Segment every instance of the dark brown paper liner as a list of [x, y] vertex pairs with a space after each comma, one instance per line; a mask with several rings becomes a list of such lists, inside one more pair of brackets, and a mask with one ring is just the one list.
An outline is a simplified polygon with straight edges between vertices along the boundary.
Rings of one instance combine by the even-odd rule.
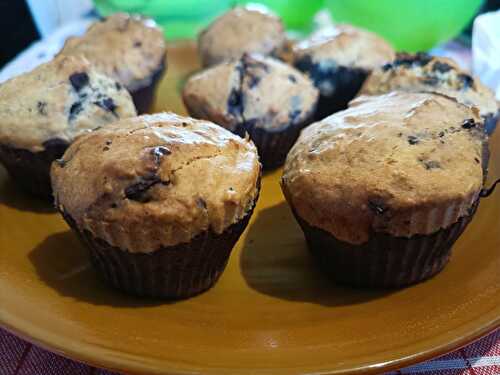
[[264, 170], [269, 170], [274, 169], [283, 165], [290, 150], [298, 138], [302, 129], [312, 123], [315, 112], [314, 106], [301, 122], [288, 125], [278, 130], [268, 129], [248, 123], [239, 124], [233, 132], [244, 138], [247, 133], [255, 145], [258, 151], [260, 161]]
[[334, 236], [323, 230], [312, 226], [295, 214], [296, 218], [304, 232], [309, 249], [319, 266], [338, 283], [359, 287], [382, 288], [390, 288], [401, 287], [417, 283], [432, 277], [442, 270], [450, 259], [452, 246], [462, 233], [470, 222], [475, 213], [479, 202], [476, 202], [467, 216], [463, 217], [453, 225], [429, 235], [415, 235], [409, 238], [392, 236], [384, 233], [373, 233], [368, 242], [360, 245], [355, 245], [338, 240]]
[[5, 145], [0, 145], [0, 160], [7, 170], [9, 174], [14, 181], [22, 190], [46, 200], [53, 201], [50, 177], [50, 166], [54, 160], [61, 158], [68, 146], [68, 143], [59, 139], [52, 139], [44, 143], [45, 150], [38, 152], [34, 152]]
[[[166, 64], [163, 62], [158, 70], [154, 73], [152, 77], [149, 85], [130, 91], [133, 101], [139, 115], [150, 112], [152, 108], [154, 102], [156, 89], [158, 84], [166, 70]], [[165, 59], [161, 60], [165, 62]]]
[[210, 230], [195, 236], [190, 242], [161, 248], [150, 253], [132, 253], [113, 246], [101, 239], [95, 237], [88, 231], [81, 231], [77, 226], [74, 220], [67, 214], [62, 212], [63, 217], [69, 225], [77, 234], [89, 251], [91, 261], [100, 276], [110, 285], [126, 293], [142, 297], [174, 299], [181, 299], [190, 297], [206, 291], [215, 284], [226, 267], [231, 251], [248, 224], [257, 200], [257, 196], [251, 209], [241, 220], [233, 224], [219, 235]]
[[[366, 69], [343, 66], [338, 66], [330, 68], [326, 68], [320, 64], [314, 63], [308, 55], [294, 62], [295, 67], [308, 75], [320, 91], [320, 95], [316, 112], [315, 120], [318, 121], [336, 112], [347, 108], [348, 103], [354, 98], [361, 88], [369, 73]], [[330, 95], [326, 95], [320, 88], [323, 82], [329, 82], [334, 89]]]
[[368, 73], [364, 70], [355, 68], [339, 67], [337, 72], [331, 79], [332, 83], [336, 88], [332, 95], [320, 95], [317, 111], [315, 117], [318, 121], [334, 113], [345, 109], [348, 107], [348, 103], [356, 96], [367, 77]]

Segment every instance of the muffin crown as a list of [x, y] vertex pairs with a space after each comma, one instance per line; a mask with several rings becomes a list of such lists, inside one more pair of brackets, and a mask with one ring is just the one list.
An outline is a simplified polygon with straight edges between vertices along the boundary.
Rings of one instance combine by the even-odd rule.
[[128, 90], [133, 91], [149, 85], [154, 74], [161, 69], [164, 63], [166, 48], [162, 30], [155, 24], [153, 20], [121, 13], [117, 13], [91, 25], [83, 36], [69, 38], [60, 52], [63, 55], [81, 55], [88, 59], [96, 68], [125, 85]]
[[431, 56], [424, 53], [411, 54], [399, 53], [395, 60], [373, 71], [362, 87], [359, 95], [377, 95], [396, 90], [411, 92], [431, 92], [444, 94], [455, 98], [462, 104], [478, 107], [482, 116], [491, 114], [496, 115], [498, 108], [493, 92], [481, 83], [478, 78], [473, 77], [463, 70], [451, 59]]
[[309, 118], [315, 108], [319, 93], [310, 80], [296, 69], [273, 58], [256, 55], [245, 54], [239, 59], [217, 65], [192, 76], [187, 82], [183, 90], [183, 100], [191, 115], [196, 117], [209, 119], [233, 131], [242, 123], [272, 131], [279, 131], [289, 126], [298, 124]]
[[136, 111], [129, 93], [113, 80], [95, 71], [83, 57], [59, 56], [50, 62], [42, 65], [30, 72], [16, 77], [0, 85], [0, 142], [16, 148], [26, 149], [33, 152], [44, 151], [44, 142], [55, 141], [69, 144], [78, 135], [125, 117], [136, 116]]
[[480, 192], [487, 163], [487, 145], [482, 122], [476, 110], [463, 105], [451, 98], [440, 95], [397, 92], [381, 96], [361, 97], [352, 102], [352, 106], [304, 129], [299, 139], [288, 155], [282, 181], [284, 193], [298, 215], [312, 226], [328, 231], [340, 240], [359, 245], [369, 240], [371, 232], [381, 232], [400, 237], [409, 237], [415, 234], [430, 234], [450, 225], [469, 213]]
[[56, 204], [61, 212], [73, 218], [80, 230], [91, 232], [95, 237], [103, 239], [112, 245], [131, 252], [152, 252], [162, 247], [188, 242], [195, 236], [204, 231], [210, 230], [218, 234], [245, 216], [253, 206], [258, 194], [257, 182], [260, 175], [260, 165], [255, 147], [250, 141], [242, 139], [214, 124], [168, 113], [148, 115], [124, 120], [81, 137], [69, 148], [62, 159], [52, 167], [52, 180]]
[[372, 32], [345, 24], [340, 24], [333, 27], [322, 29], [315, 33], [309, 38], [302, 41], [294, 45], [292, 50], [294, 65], [300, 66], [308, 64], [319, 64], [327, 70], [331, 65], [362, 69], [366, 71], [370, 71], [381, 66], [385, 63], [393, 60], [395, 53], [390, 44], [381, 37]]
[[253, 6], [236, 7], [219, 17], [204, 30], [200, 34], [198, 40], [198, 48], [201, 60], [204, 66], [210, 66], [224, 61], [241, 57], [245, 53], [258, 53], [266, 55], [278, 53], [284, 47], [286, 39], [283, 25], [280, 19], [272, 13], [261, 7]]

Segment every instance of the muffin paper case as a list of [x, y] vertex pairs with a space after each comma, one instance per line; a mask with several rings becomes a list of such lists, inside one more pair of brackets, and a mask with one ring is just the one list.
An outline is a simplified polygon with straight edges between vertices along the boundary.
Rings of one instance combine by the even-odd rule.
[[416, 283], [432, 277], [444, 268], [450, 258], [453, 245], [463, 232], [472, 219], [480, 201], [476, 201], [470, 209], [470, 214], [462, 218], [454, 224], [431, 235], [416, 235], [409, 238], [392, 236], [387, 234], [377, 233], [372, 234], [369, 241], [360, 245], [355, 245], [338, 240], [327, 232], [312, 226], [295, 214], [296, 219], [304, 232], [308, 247], [320, 267], [328, 274], [339, 283], [356, 286], [371, 287], [400, 287]]
[[220, 277], [226, 266], [233, 248], [248, 224], [257, 200], [258, 195], [251, 210], [238, 222], [230, 226], [219, 235], [210, 230], [199, 234], [188, 242], [173, 246], [163, 247], [156, 251], [149, 253], [131, 253], [110, 245], [105, 241], [95, 237], [88, 231], [81, 231], [70, 216], [64, 212], [60, 212], [68, 224], [78, 235], [89, 251], [91, 262], [103, 280], [112, 286], [124, 292], [143, 297], [175, 299], [187, 298], [203, 292], [212, 287]]
[[52, 139], [44, 143], [44, 150], [35, 153], [28, 150], [11, 147], [7, 145], [0, 145], [0, 159], [10, 175], [23, 190], [33, 195], [48, 201], [52, 201], [52, 191], [50, 179], [50, 168], [53, 161], [59, 159], [63, 155], [69, 144], [65, 141], [60, 139]]
[[148, 113], [152, 110], [155, 98], [156, 90], [162, 78], [166, 71], [167, 67], [165, 62], [163, 62], [158, 69], [152, 76], [149, 84], [145, 86], [135, 90], [131, 90], [130, 93], [138, 114], [143, 114]]

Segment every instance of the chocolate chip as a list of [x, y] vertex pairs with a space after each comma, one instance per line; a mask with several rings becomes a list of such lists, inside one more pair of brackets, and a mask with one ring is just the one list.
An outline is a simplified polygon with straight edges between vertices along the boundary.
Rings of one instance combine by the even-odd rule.
[[108, 146], [112, 144], [112, 141], [111, 140], [107, 140], [105, 143], [107, 144], [105, 145], [109, 145]]
[[426, 160], [422, 158], [419, 158], [419, 161], [422, 163], [426, 170], [438, 169], [442, 167], [438, 161], [430, 160]]
[[107, 111], [113, 113], [114, 117], [118, 117], [118, 114], [116, 112], [117, 107], [114, 102], [112, 98], [111, 98], [108, 97], [101, 100], [93, 102], [93, 104], [94, 104]]
[[480, 164], [480, 159], [476, 157], [476, 158], [473, 159], [475, 160], [477, 164]]
[[109, 151], [110, 148], [108, 146], [106, 146], [104, 147], [103, 148], [104, 153], [105, 151]]
[[78, 102], [73, 103], [71, 107], [70, 106], [69, 116], [69, 120], [70, 122], [74, 120], [79, 113], [82, 112], [83, 109], [82, 104], [80, 101], [76, 101]]
[[37, 109], [39, 114], [43, 116], [46, 116], [47, 114], [47, 103], [42, 101], [38, 101], [37, 104]]
[[473, 86], [474, 81], [472, 77], [470, 75], [462, 73], [457, 76], [461, 84], [461, 88], [463, 89], [467, 89]]
[[476, 127], [476, 123], [475, 123], [474, 119], [468, 119], [464, 121], [462, 125], [462, 128], [467, 129], [471, 129], [475, 127]]
[[109, 206], [112, 208], [117, 208], [117, 204], [115, 203], [113, 203]]
[[297, 109], [292, 111], [289, 114], [289, 120], [290, 124], [295, 124], [296, 121], [300, 116], [302, 112], [302, 111]]
[[441, 131], [438, 135], [440, 136], [438, 137], [442, 137], [440, 138], [444, 137], [445, 134], [444, 131]]
[[207, 205], [205, 200], [201, 198], [198, 198], [196, 201], [197, 206], [202, 209], [206, 209], [207, 207]]
[[158, 166], [161, 162], [161, 158], [162, 160], [163, 156], [171, 154], [171, 151], [167, 148], [163, 146], [159, 146], [151, 149], [151, 153], [153, 157], [154, 161], [154, 163]]
[[255, 74], [246, 73], [249, 81], [248, 82], [248, 86], [251, 90], [252, 89], [258, 85], [260, 83], [261, 79], [262, 78]]
[[69, 78], [71, 84], [75, 91], [79, 92], [80, 90], [89, 84], [89, 78], [86, 72], [78, 72], [77, 73], [73, 73]]
[[386, 72], [387, 71], [393, 68], [393, 67], [392, 63], [387, 63], [382, 66], [382, 71]]
[[288, 80], [293, 83], [297, 83], [297, 80], [295, 76], [291, 74], [289, 75], [288, 76]]
[[127, 187], [124, 192], [126, 199], [142, 202], [146, 202], [150, 199], [144, 194], [152, 187], [157, 184], [161, 182], [159, 176], [153, 174], [145, 177], [141, 177], [140, 181]]
[[141, 47], [142, 46], [142, 42], [140, 41], [135, 41], [133, 45], [135, 48]]
[[383, 215], [387, 210], [387, 209], [382, 202], [373, 200], [369, 200], [368, 203], [368, 207], [377, 215]]
[[116, 90], [120, 91], [122, 89], [122, 85], [118, 82], [115, 82], [115, 86]]
[[420, 141], [418, 137], [411, 135], [407, 138], [409, 144], [411, 145], [415, 145], [419, 143]]
[[434, 86], [438, 85], [440, 81], [439, 80], [437, 77], [424, 77], [426, 78], [422, 79], [422, 83], [426, 85]]
[[432, 69], [432, 70], [437, 72], [444, 73], [445, 73], [451, 70], [452, 68], [449, 64], [438, 61], [437, 61], [433, 64]]
[[409, 66], [407, 67], [416, 66], [424, 66], [428, 64], [432, 60], [432, 56], [424, 52], [419, 52], [415, 54], [406, 53], [402, 52], [397, 54], [396, 58], [392, 64], [394, 66]]
[[243, 112], [243, 99], [241, 91], [235, 88], [233, 88], [230, 93], [227, 103], [229, 113], [235, 116], [241, 116]]

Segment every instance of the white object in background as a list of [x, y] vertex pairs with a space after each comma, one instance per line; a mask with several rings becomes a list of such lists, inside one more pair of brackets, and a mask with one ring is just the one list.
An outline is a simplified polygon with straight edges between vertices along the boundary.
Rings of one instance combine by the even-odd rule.
[[473, 71], [475, 75], [479, 76], [482, 82], [495, 91], [497, 100], [500, 100], [500, 11], [483, 14], [477, 17], [474, 22], [473, 29], [472, 45], [473, 61]]
[[42, 39], [47, 37], [62, 26], [66, 24], [81, 18], [88, 14], [93, 8], [93, 4], [91, 0], [27, 0], [32, 16]]
[[94, 19], [81, 19], [77, 21], [67, 24], [46, 38], [34, 43], [8, 63], [4, 67], [0, 72], [0, 83], [20, 74], [30, 71], [39, 65], [50, 60], [59, 52], [67, 38], [71, 36], [82, 35], [93, 20]]

